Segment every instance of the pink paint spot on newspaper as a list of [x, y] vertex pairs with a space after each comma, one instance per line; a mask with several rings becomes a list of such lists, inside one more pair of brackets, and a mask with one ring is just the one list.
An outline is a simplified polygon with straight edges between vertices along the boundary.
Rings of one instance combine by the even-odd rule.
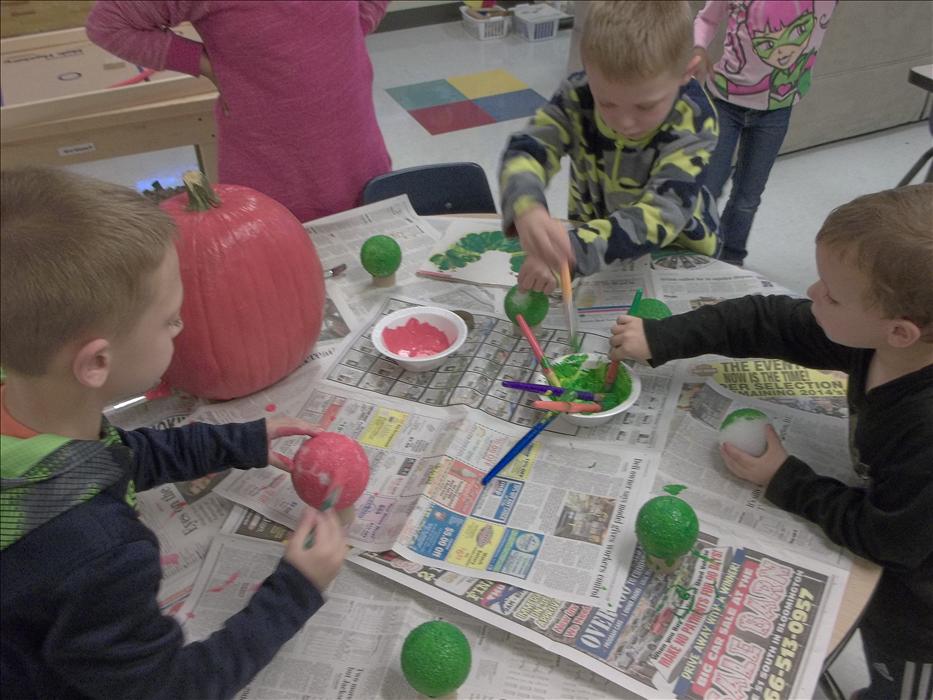
[[234, 572], [224, 583], [218, 586], [210, 588], [208, 592], [213, 592], [217, 593], [222, 592], [228, 588], [239, 578], [240, 572]]

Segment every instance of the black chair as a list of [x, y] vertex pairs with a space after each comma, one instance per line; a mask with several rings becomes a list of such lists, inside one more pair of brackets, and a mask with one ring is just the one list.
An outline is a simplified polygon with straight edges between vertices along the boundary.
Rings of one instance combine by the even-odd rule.
[[470, 162], [456, 162], [417, 166], [387, 173], [376, 177], [369, 181], [363, 190], [362, 203], [366, 204], [387, 199], [402, 194], [407, 194], [415, 211], [420, 215], [434, 215], [476, 213], [496, 213], [496, 206], [484, 171], [478, 164]]

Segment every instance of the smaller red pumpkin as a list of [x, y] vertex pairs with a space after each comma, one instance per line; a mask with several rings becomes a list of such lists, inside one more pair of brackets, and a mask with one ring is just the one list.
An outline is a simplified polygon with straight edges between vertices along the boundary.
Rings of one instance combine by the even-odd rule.
[[299, 449], [293, 460], [292, 479], [293, 486], [299, 497], [307, 504], [319, 509], [326, 498], [338, 485], [341, 489], [341, 494], [334, 506], [338, 511], [353, 505], [366, 488], [370, 474], [369, 460], [362, 446], [355, 440], [339, 433], [325, 432], [305, 441]]

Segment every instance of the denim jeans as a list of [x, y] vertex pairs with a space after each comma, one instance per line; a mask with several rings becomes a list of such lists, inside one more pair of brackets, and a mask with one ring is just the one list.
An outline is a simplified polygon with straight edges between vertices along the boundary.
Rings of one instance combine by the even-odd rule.
[[741, 263], [747, 255], [746, 245], [754, 217], [772, 167], [787, 130], [792, 107], [764, 111], [738, 106], [714, 97], [719, 117], [719, 141], [701, 181], [710, 191], [714, 198], [719, 198], [732, 169], [732, 159], [737, 146], [738, 150], [731, 193], [720, 218], [720, 230], [724, 243], [721, 259], [734, 263]]

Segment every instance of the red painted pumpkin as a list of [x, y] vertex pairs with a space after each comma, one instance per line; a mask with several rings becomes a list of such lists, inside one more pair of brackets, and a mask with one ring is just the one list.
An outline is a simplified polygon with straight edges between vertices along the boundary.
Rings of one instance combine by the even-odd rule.
[[163, 202], [160, 206], [175, 219], [179, 234], [177, 243], [184, 293], [181, 315], [185, 328], [175, 340], [175, 356], [164, 378], [169, 385], [206, 399], [229, 399], [249, 394], [275, 383], [299, 366], [318, 338], [322, 326], [325, 298], [322, 266], [308, 233], [285, 207], [269, 197], [243, 186], [219, 185], [212, 189], [201, 172], [190, 172], [183, 177], [187, 191]]

